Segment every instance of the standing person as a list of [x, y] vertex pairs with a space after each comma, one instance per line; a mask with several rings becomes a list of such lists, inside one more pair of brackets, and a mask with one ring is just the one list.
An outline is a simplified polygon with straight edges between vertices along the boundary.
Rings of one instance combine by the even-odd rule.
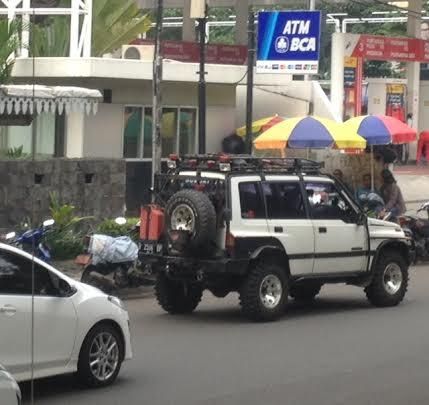
[[381, 174], [382, 176], [383, 183], [380, 189], [381, 195], [385, 203], [385, 209], [380, 213], [380, 217], [383, 217], [386, 213], [390, 212], [392, 216], [392, 219], [396, 219], [399, 216], [405, 213], [406, 209], [405, 202], [403, 198], [402, 193], [392, 173], [388, 169], [384, 169]]
[[348, 190], [351, 194], [353, 194], [352, 189], [349, 184], [348, 184], [344, 178], [344, 175], [341, 169], [335, 169], [333, 172], [333, 174]]
[[222, 151], [223, 153], [234, 154], [244, 154], [245, 152], [246, 146], [244, 141], [243, 138], [238, 135], [234, 133], [224, 138], [222, 142]]
[[422, 156], [424, 156], [426, 161], [426, 165], [429, 161], [429, 131], [426, 130], [421, 132], [419, 137], [417, 149], [417, 152], [416, 159], [418, 165], [421, 161]]

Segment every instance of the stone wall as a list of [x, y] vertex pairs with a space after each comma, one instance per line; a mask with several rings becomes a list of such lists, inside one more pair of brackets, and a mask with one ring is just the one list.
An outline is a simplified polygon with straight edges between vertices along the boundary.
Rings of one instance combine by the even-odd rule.
[[76, 214], [83, 216], [93, 216], [97, 218], [113, 218], [124, 213], [125, 206], [126, 180], [126, 172], [125, 161], [121, 160], [91, 159], [52, 159], [44, 161], [11, 160], [5, 161], [0, 161], [0, 227], [9, 227], [20, 223], [27, 218], [34, 218], [35, 221], [39, 222], [49, 217], [50, 193], [57, 193], [61, 202], [72, 204], [76, 207]]

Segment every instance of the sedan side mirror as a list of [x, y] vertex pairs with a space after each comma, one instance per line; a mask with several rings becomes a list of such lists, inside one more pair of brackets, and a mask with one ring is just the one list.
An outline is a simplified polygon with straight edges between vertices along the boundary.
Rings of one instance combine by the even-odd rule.
[[59, 279], [58, 289], [61, 297], [69, 297], [73, 295], [75, 293], [76, 289], [63, 279]]

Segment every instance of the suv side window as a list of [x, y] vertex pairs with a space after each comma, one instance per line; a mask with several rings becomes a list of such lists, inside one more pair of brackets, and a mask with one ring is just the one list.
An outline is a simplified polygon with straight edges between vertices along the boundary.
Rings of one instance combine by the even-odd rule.
[[[32, 289], [32, 261], [24, 257], [8, 252], [0, 251], [0, 294], [19, 295], [31, 295]], [[35, 295], [44, 296], [55, 296], [57, 293], [48, 270], [45, 268], [35, 263], [34, 266], [34, 289]]]
[[339, 192], [333, 183], [315, 182], [308, 182], [306, 186], [312, 217], [315, 219], [337, 219], [342, 220], [347, 223], [353, 223], [356, 219], [356, 212], [352, 206]]
[[263, 199], [259, 182], [244, 182], [239, 184], [240, 205], [241, 209], [241, 217], [244, 219], [265, 219], [265, 207]]
[[263, 184], [263, 189], [267, 207], [268, 219], [306, 219], [306, 214], [303, 197], [299, 182], [268, 182]]

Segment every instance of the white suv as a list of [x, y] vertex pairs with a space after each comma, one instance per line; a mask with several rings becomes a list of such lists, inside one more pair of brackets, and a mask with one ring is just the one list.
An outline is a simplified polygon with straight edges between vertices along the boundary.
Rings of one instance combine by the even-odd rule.
[[[318, 163], [305, 160], [289, 159], [259, 159], [243, 156], [211, 156], [171, 157], [168, 171], [157, 176], [156, 196], [161, 207], [150, 205], [142, 210], [163, 210], [165, 214], [165, 228], [156, 240], [146, 238], [143, 228], [141, 259], [152, 266], [157, 275], [156, 291], [159, 304], [170, 313], [192, 312], [199, 303], [204, 289], [208, 289], [216, 296], [223, 297], [232, 291], [239, 291], [243, 313], [253, 320], [272, 320], [279, 317], [286, 309], [288, 296], [298, 300], [312, 300], [326, 283], [344, 283], [363, 287], [371, 303], [378, 306], [393, 306], [402, 301], [407, 289], [410, 258], [408, 242], [399, 225], [367, 217], [345, 187], [332, 177], [321, 173]], [[153, 224], [142, 216], [142, 226], [151, 229]]]

